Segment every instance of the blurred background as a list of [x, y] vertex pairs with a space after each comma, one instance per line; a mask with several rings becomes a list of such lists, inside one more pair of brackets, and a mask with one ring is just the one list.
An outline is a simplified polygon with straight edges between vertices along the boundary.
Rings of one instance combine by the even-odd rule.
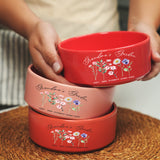
[[123, 30], [127, 30], [127, 26], [128, 16], [128, 12], [129, 0], [118, 0], [118, 4], [119, 18], [120, 27], [122, 27], [119, 29]]
[[[160, 75], [158, 75], [158, 76], [148, 81], [140, 81], [132, 82], [130, 83], [117, 86], [116, 89], [115, 102], [118, 106], [131, 109], [142, 113], [145, 114], [149, 115], [158, 119], [160, 119], [160, 99], [159, 101], [160, 93]], [[118, 0], [119, 19], [120, 27], [121, 30], [127, 30], [128, 9], [129, 4], [129, 0]], [[0, 109], [4, 109], [6, 106], [3, 108], [4, 107], [0, 107]]]

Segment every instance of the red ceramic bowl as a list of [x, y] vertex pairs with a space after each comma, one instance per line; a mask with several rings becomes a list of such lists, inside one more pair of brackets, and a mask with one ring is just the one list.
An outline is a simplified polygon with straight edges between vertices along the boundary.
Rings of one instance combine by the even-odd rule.
[[55, 118], [46, 116], [39, 113], [30, 108], [29, 111], [29, 130], [31, 139], [37, 144], [43, 147], [53, 150], [67, 152], [84, 152], [99, 149], [106, 146], [111, 143], [114, 139], [115, 138], [116, 126], [117, 109], [115, 105], [113, 105], [112, 111], [109, 113], [105, 115], [98, 118], [81, 120], [71, 120]]
[[94, 86], [103, 86], [116, 85], [133, 81], [141, 78], [149, 72], [151, 68], [151, 62], [150, 39], [148, 35], [141, 33], [137, 32], [121, 31], [114, 31], [116, 32], [98, 33], [93, 34], [72, 38], [68, 39], [61, 42], [58, 46], [59, 53], [61, 57], [64, 67], [64, 75], [68, 81], [73, 83]]
[[95, 88], [83, 87], [67, 85], [49, 80], [39, 75], [39, 74], [34, 68], [31, 64], [28, 68], [26, 81], [25, 94], [25, 99], [29, 106], [30, 106], [37, 111], [44, 114], [51, 116], [70, 119], [83, 119], [97, 117], [103, 115], [108, 112], [110, 111], [113, 101], [115, 87], [103, 88]]

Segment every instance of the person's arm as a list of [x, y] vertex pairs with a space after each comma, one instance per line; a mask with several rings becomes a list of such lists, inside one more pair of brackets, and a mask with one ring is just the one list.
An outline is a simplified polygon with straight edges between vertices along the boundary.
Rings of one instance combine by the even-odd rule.
[[45, 75], [49, 79], [64, 83], [68, 83], [62, 76], [58, 74], [62, 71], [63, 67], [61, 60], [57, 53], [56, 46], [59, 41], [59, 38], [54, 28], [49, 23], [45, 22], [44, 22], [31, 11], [23, 0], [0, 0], [0, 23], [4, 24], [23, 36], [28, 39], [30, 52], [34, 66]]
[[141, 80], [147, 80], [152, 78], [156, 76], [160, 71], [160, 37], [158, 33], [157, 34], [157, 30], [160, 25], [160, 0], [130, 0], [129, 13], [128, 26], [128, 30], [131, 31], [136, 31], [143, 32], [149, 35], [151, 40], [152, 56], [152, 68], [150, 73]]
[[30, 33], [32, 29], [40, 20], [28, 7], [23, 0], [13, 0], [15, 1], [9, 0], [0, 0], [0, 22], [16, 31], [18, 33], [27, 38], [29, 37], [29, 33]]

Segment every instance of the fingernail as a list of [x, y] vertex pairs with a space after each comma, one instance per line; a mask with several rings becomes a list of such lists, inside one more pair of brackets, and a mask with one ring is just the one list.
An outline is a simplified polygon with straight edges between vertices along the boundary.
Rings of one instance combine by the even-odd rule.
[[53, 65], [53, 68], [54, 72], [58, 72], [60, 68], [60, 64], [57, 62], [56, 61]]
[[160, 58], [160, 54], [157, 52], [153, 53], [157, 56], [156, 57]]

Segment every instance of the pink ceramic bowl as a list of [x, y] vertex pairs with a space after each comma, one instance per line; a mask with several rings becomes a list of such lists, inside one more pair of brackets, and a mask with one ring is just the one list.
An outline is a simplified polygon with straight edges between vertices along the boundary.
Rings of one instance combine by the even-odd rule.
[[29, 106], [30, 106], [37, 111], [44, 114], [51, 116], [70, 119], [83, 119], [97, 117], [103, 115], [108, 112], [110, 111], [113, 102], [114, 92], [114, 87], [104, 88], [91, 88], [67, 85], [49, 80], [39, 75], [39, 74], [31, 64], [28, 68], [26, 82], [25, 95], [25, 99]]
[[133, 81], [141, 78], [149, 72], [151, 68], [151, 62], [150, 39], [148, 35], [141, 33], [137, 32], [121, 31], [114, 32], [98, 33], [77, 37], [68, 39], [61, 42], [58, 46], [59, 53], [61, 57], [64, 67], [64, 75], [68, 81], [73, 83], [86, 85], [93, 86], [105, 86], [116, 85]]
[[96, 118], [92, 119], [78, 120], [72, 120], [62, 119], [51, 117], [46, 116], [39, 113], [30, 108], [29, 111], [29, 130], [31, 139], [37, 144], [43, 147], [53, 150], [67, 152], [84, 152], [99, 149], [106, 146], [111, 143], [114, 139], [115, 138], [116, 126], [117, 109], [115, 105], [113, 105], [112, 110], [111, 112], [103, 116]]

